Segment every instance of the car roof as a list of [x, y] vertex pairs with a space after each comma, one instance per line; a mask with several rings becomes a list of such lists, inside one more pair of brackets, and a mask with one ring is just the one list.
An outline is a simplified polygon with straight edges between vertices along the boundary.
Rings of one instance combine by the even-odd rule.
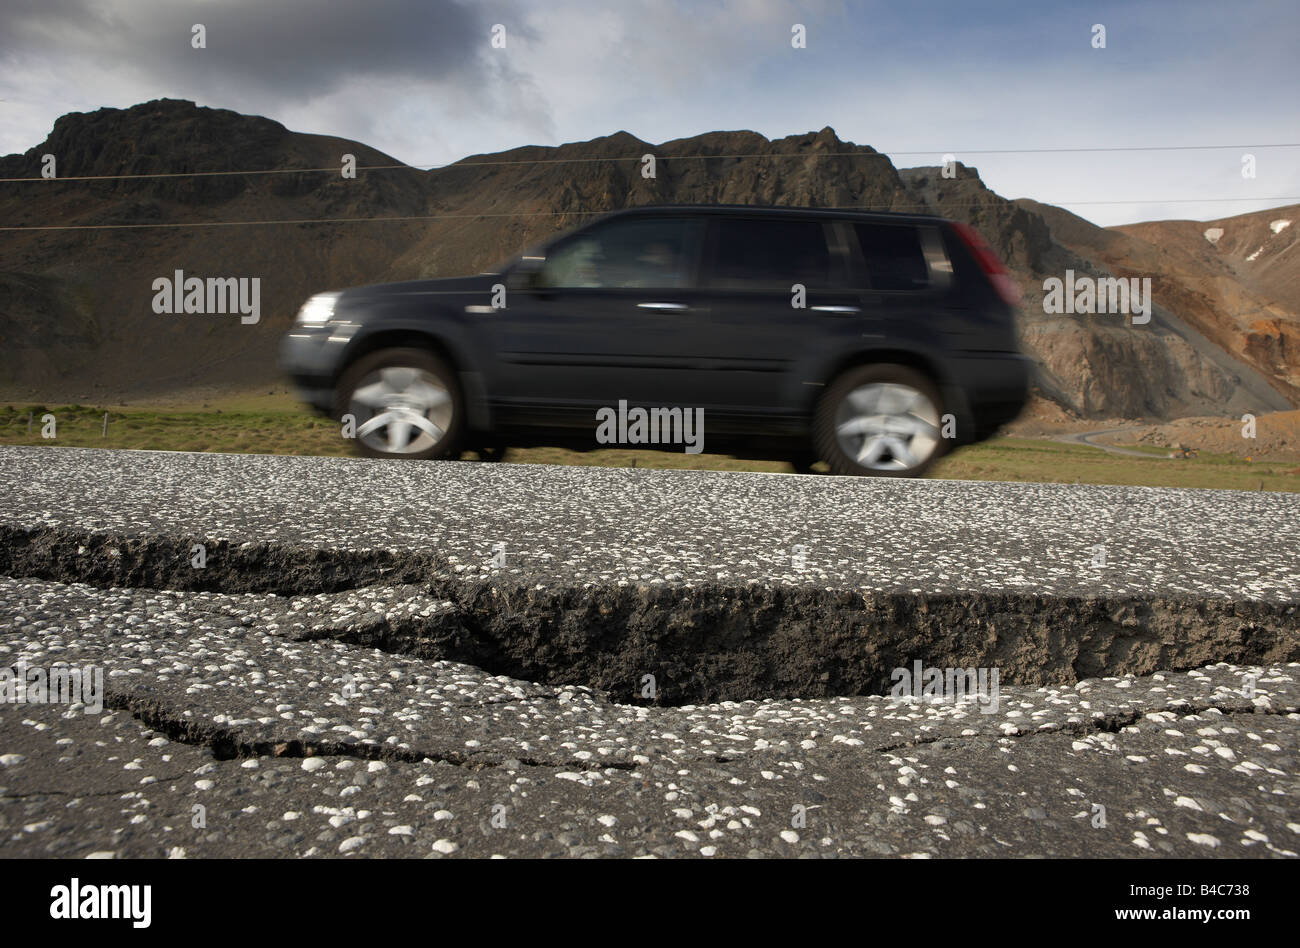
[[939, 215], [845, 209], [766, 205], [714, 204], [670, 204], [636, 206], [616, 210], [602, 216], [603, 220], [635, 215], [681, 214], [686, 213], [694, 215], [741, 216], [806, 217], [810, 215], [830, 218], [860, 220], [872, 220], [895, 223], [938, 223], [947, 220]]

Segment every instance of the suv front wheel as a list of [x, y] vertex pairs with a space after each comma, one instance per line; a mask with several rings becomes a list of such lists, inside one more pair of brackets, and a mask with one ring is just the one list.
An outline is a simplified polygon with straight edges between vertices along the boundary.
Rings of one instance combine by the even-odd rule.
[[926, 375], [908, 367], [893, 364], [866, 365], [846, 371], [827, 388], [814, 413], [814, 445], [833, 474], [907, 477], [921, 475], [944, 453], [947, 443], [941, 436], [942, 401], [937, 387]]
[[341, 378], [337, 390], [337, 416], [351, 414], [355, 419], [355, 438], [361, 452], [370, 457], [420, 459], [455, 456], [462, 426], [462, 405], [454, 374], [446, 364], [431, 352], [412, 348], [390, 348], [367, 354], [348, 367]]

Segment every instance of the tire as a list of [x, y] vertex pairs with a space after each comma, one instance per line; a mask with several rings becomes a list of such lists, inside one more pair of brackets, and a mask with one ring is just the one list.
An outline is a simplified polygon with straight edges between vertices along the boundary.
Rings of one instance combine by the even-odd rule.
[[788, 461], [796, 473], [802, 475], [815, 475], [817, 472], [813, 470], [813, 465], [820, 459], [812, 454], [804, 455], [800, 455], [792, 458]]
[[913, 477], [923, 475], [946, 451], [950, 443], [941, 436], [942, 400], [935, 382], [917, 370], [894, 364], [876, 364], [849, 369], [833, 381], [814, 410], [814, 447], [828, 465], [833, 475]]
[[356, 444], [362, 455], [378, 458], [423, 459], [456, 457], [463, 429], [464, 405], [455, 374], [444, 361], [430, 351], [413, 348], [390, 348], [366, 354], [346, 369], [336, 387], [336, 417], [355, 416]]

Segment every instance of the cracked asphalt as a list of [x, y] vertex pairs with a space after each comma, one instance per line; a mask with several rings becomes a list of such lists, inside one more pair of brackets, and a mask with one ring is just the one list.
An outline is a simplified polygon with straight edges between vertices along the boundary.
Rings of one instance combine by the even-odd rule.
[[[394, 584], [303, 595], [127, 587], [0, 575], [0, 665], [101, 667], [106, 691], [100, 714], [81, 704], [0, 704], [0, 855], [15, 857], [470, 857], [1184, 856], [1294, 858], [1300, 850], [1300, 662], [1278, 659], [1033, 686], [1003, 683], [996, 708], [866, 695], [678, 704], [612, 698], [599, 688], [521, 680], [436, 656], [367, 647], [366, 627], [438, 628], [462, 607], [428, 584]], [[719, 578], [777, 586], [811, 582], [841, 589], [1024, 590], [1043, 596], [1155, 595], [1286, 607], [1297, 601], [1299, 500], [1284, 495], [558, 468], [25, 449], [0, 450], [5, 496], [0, 525], [146, 536], [202, 536], [329, 549], [437, 551], [447, 571], [580, 591], [592, 584], [661, 584], [670, 591]], [[1115, 570], [1097, 569], [1081, 551], [1100, 536]], [[790, 544], [807, 545], [805, 570], [790, 570]], [[507, 566], [491, 565], [495, 543], [506, 542]]]
[[552, 688], [489, 675], [469, 666], [406, 657], [313, 637], [350, 605], [339, 596], [285, 597], [102, 589], [3, 578], [3, 661], [46, 667], [61, 661], [104, 668], [107, 698], [100, 715], [76, 705], [9, 705], [0, 719], [0, 825], [6, 856], [167, 856], [828, 856], [1161, 855], [1296, 856], [1300, 826], [1293, 802], [1299, 792], [1300, 665], [1245, 670], [1223, 664], [1185, 673], [1089, 681], [1067, 688], [1001, 689], [997, 714], [954, 702], [934, 705], [881, 696], [735, 703], [667, 708], [613, 704], [587, 688]]
[[[522, 578], [541, 585], [749, 583], [928, 593], [968, 591], [1082, 595], [1190, 596], [1297, 603], [1300, 591], [1300, 494], [1046, 484], [785, 476], [744, 473], [152, 452], [32, 447], [0, 447], [0, 479], [5, 485], [4, 522], [114, 533], [205, 537], [339, 550], [431, 551], [454, 572]], [[499, 544], [504, 544], [505, 566], [495, 565]]]

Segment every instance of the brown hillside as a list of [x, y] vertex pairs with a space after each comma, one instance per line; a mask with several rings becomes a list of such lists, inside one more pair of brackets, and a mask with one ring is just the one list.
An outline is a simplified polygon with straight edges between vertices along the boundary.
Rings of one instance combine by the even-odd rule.
[[[1275, 366], [1289, 363], [1293, 347], [1285, 312], [1253, 313], [1253, 341], [1236, 346], [1237, 329], [1225, 329], [1215, 307], [1183, 282], [1183, 257], [1165, 257], [1137, 237], [1099, 229], [1056, 208], [1004, 199], [984, 186], [974, 169], [961, 167], [957, 180], [943, 179], [934, 168], [899, 170], [871, 148], [840, 141], [831, 128], [771, 141], [751, 131], [718, 132], [652, 145], [625, 132], [556, 148], [531, 146], [470, 158], [430, 173], [404, 167], [366, 171], [347, 181], [336, 170], [345, 151], [356, 155], [360, 166], [399, 164], [387, 155], [347, 140], [295, 133], [268, 119], [161, 99], [125, 110], [107, 109], [61, 117], [47, 141], [24, 154], [0, 158], [0, 177], [39, 178], [41, 154], [54, 153], [61, 177], [300, 168], [301, 174], [242, 174], [93, 181], [27, 181], [0, 185], [0, 221], [5, 225], [180, 224], [185, 226], [77, 231], [0, 232], [5, 262], [0, 277], [0, 328], [8, 344], [0, 355], [0, 386], [23, 397], [77, 398], [180, 389], [196, 385], [238, 387], [275, 381], [276, 344], [301, 301], [313, 292], [363, 283], [481, 271], [555, 232], [606, 210], [649, 203], [735, 203], [929, 210], [973, 223], [1009, 261], [1025, 292], [1023, 336], [1042, 369], [1038, 387], [1044, 395], [1080, 417], [1173, 417], [1289, 407]], [[1157, 318], [1142, 328], [1112, 318], [1043, 315], [1041, 281], [1065, 271], [1126, 274], [1139, 265], [1157, 280]], [[178, 269], [192, 276], [260, 277], [263, 321], [243, 326], [236, 317], [153, 314], [151, 282]], [[233, 221], [323, 221], [363, 217], [364, 222], [224, 225]], [[657, 177], [642, 178], [640, 157], [649, 152], [657, 157]], [[1233, 270], [1223, 268], [1215, 300], [1232, 290]]]

